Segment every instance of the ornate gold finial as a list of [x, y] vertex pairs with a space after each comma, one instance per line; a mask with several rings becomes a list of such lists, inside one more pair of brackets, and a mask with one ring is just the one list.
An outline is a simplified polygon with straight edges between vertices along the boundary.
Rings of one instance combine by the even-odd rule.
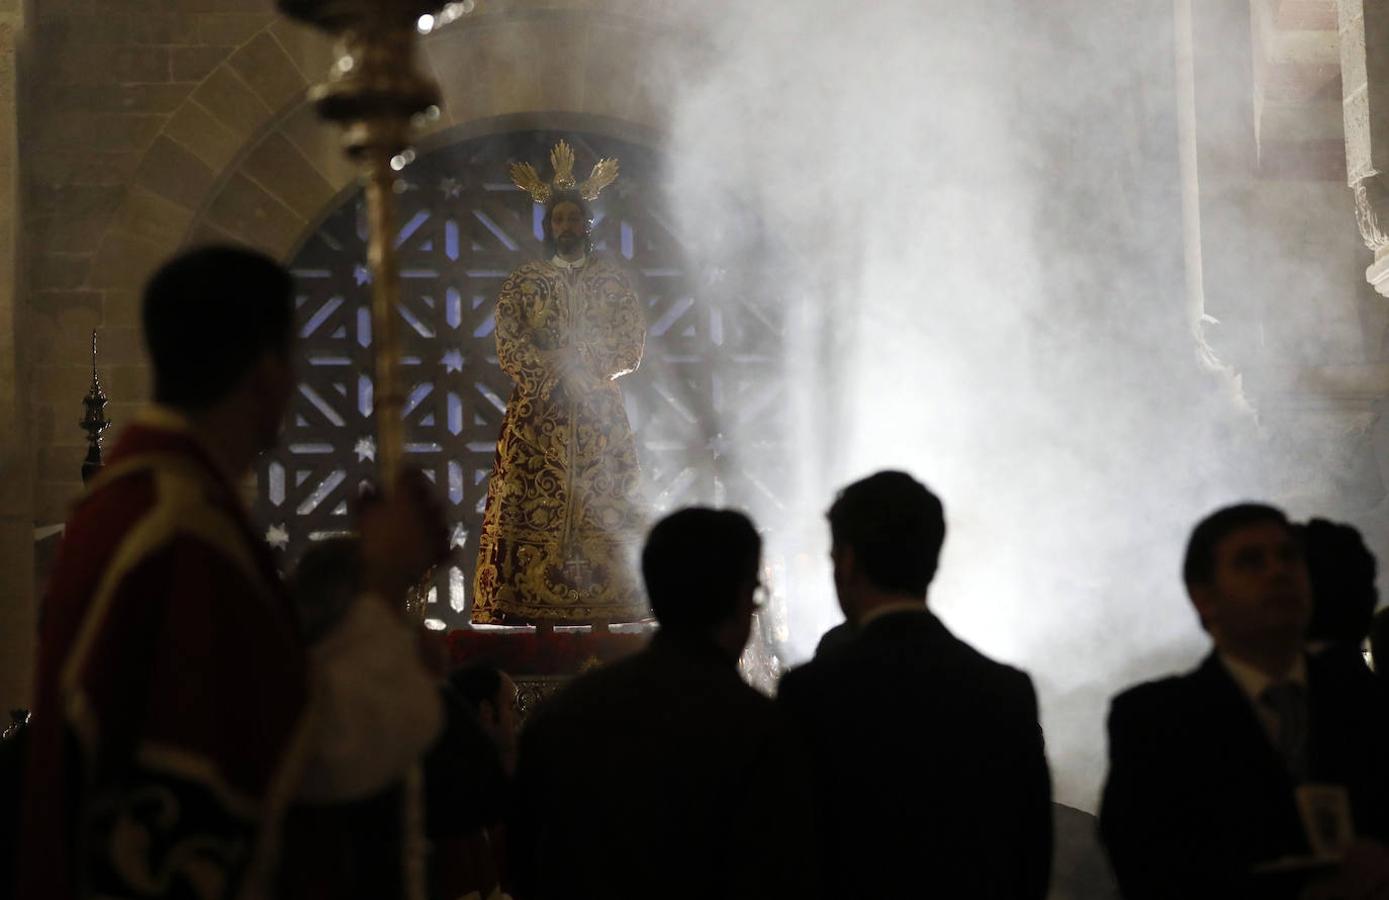
[[97, 331], [93, 329], [91, 341], [92, 378], [88, 395], [84, 398], [85, 416], [79, 426], [87, 432], [88, 450], [81, 468], [82, 482], [86, 483], [103, 467], [102, 448], [102, 435], [114, 423], [104, 415], [108, 399], [100, 385], [97, 366], [98, 347], [97, 342]]
[[600, 159], [593, 168], [588, 179], [578, 186], [573, 173], [575, 158], [573, 149], [563, 139], [551, 150], [550, 160], [554, 176], [552, 183], [545, 183], [530, 163], [515, 163], [509, 168], [513, 181], [519, 188], [528, 193], [537, 204], [546, 205], [557, 191], [572, 191], [577, 187], [580, 194], [585, 200], [591, 201], [597, 198], [603, 190], [615, 181], [619, 173], [619, 162], [614, 158]]

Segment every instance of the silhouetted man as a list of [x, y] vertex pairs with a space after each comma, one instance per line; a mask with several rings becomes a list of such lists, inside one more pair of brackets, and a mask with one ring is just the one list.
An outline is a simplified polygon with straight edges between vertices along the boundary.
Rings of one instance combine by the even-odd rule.
[[1369, 638], [1371, 650], [1371, 660], [1376, 675], [1383, 681], [1389, 682], [1389, 606], [1378, 611], [1373, 620]]
[[[1321, 783], [1343, 787], [1357, 833], [1382, 839], [1389, 824], [1389, 744], [1378, 702], [1364, 684], [1305, 656], [1304, 637], [1311, 607], [1307, 572], [1301, 548], [1282, 511], [1265, 505], [1245, 504], [1218, 510], [1197, 525], [1188, 543], [1183, 570], [1188, 594], [1215, 649], [1194, 672], [1141, 685], [1115, 697], [1109, 714], [1110, 768], [1101, 811], [1101, 834], [1126, 898], [1272, 898], [1297, 895], [1297, 880], [1254, 873], [1258, 865], [1311, 852], [1294, 794], [1299, 785]], [[1382, 851], [1368, 845], [1357, 850], [1357, 860], [1336, 876], [1351, 881], [1384, 864]]]
[[264, 255], [232, 246], [189, 251], [161, 267], [143, 293], [143, 333], [154, 371], [154, 403], [125, 431], [69, 520], [42, 612], [30, 762], [28, 766], [19, 895], [28, 898], [273, 896], [276, 861], [294, 874], [310, 874], [282, 855], [283, 813], [291, 801], [344, 802], [367, 796], [400, 779], [438, 732], [442, 711], [402, 613], [406, 588], [448, 551], [442, 516], [417, 479], [403, 481], [389, 499], [364, 505], [356, 518], [361, 535], [363, 589], [310, 653], [272, 557], [243, 509], [238, 486], [259, 453], [275, 445], [293, 387], [293, 283], [287, 270]]
[[844, 488], [829, 511], [835, 586], [841, 607], [857, 634], [783, 678], [778, 699], [807, 735], [814, 763], [820, 837], [818, 857], [827, 868], [827, 897], [891, 897], [1041, 898], [1047, 894], [1052, 844], [1050, 785], [1033, 687], [1026, 674], [988, 659], [956, 638], [925, 606], [946, 531], [941, 503], [926, 487], [902, 472], [882, 472]]
[[489, 665], [475, 664], [451, 672], [442, 687], [447, 720], [443, 734], [426, 758], [426, 830], [431, 843], [430, 868], [431, 896], [446, 898], [464, 897], [473, 892], [487, 898], [503, 877], [504, 822], [514, 766], [516, 733], [516, 686], [505, 673]]
[[1330, 665], [1341, 667], [1351, 677], [1367, 679], [1373, 677], [1361, 649], [1370, 631], [1378, 598], [1376, 583], [1377, 561], [1367, 547], [1360, 532], [1352, 526], [1315, 518], [1298, 529], [1302, 539], [1312, 597], [1312, 611], [1306, 634], [1307, 647], [1310, 653]]
[[649, 900], [653, 898], [802, 898], [813, 890], [808, 801], [800, 752], [770, 702], [740, 680], [736, 665], [749, 637], [759, 581], [761, 541], [749, 520], [738, 512], [698, 508], [679, 511], [654, 526], [642, 554], [642, 573], [660, 631], [643, 652], [577, 679], [522, 728], [517, 773], [519, 815], [511, 832], [516, 896], [522, 900]]

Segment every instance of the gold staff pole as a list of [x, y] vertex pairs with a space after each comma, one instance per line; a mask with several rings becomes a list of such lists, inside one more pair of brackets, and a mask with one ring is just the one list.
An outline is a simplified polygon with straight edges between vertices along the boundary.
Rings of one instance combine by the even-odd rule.
[[393, 490], [402, 466], [404, 431], [397, 307], [401, 290], [394, 242], [396, 234], [394, 202], [398, 171], [408, 161], [411, 130], [416, 118], [438, 108], [439, 88], [415, 68], [417, 21], [441, 7], [439, 0], [279, 0], [280, 12], [336, 36], [339, 52], [327, 80], [309, 93], [321, 117], [344, 128], [344, 150], [363, 167], [370, 227], [368, 259], [373, 285], [374, 411], [377, 433], [377, 468], [382, 491]]
[[[434, 12], [440, 4], [434, 0], [278, 0], [282, 13], [324, 30], [338, 38], [338, 56], [326, 82], [312, 89], [310, 96], [322, 118], [343, 126], [345, 152], [363, 166], [370, 226], [368, 259], [373, 281], [374, 410], [377, 433], [377, 467], [381, 491], [393, 492], [401, 469], [404, 443], [403, 396], [399, 375], [400, 353], [396, 312], [401, 288], [395, 250], [394, 197], [398, 170], [406, 164], [413, 119], [438, 106], [439, 89], [415, 69], [416, 30], [420, 17]], [[424, 875], [422, 777], [418, 764], [407, 774], [402, 815], [405, 836], [405, 895], [413, 900], [425, 898], [427, 881]]]

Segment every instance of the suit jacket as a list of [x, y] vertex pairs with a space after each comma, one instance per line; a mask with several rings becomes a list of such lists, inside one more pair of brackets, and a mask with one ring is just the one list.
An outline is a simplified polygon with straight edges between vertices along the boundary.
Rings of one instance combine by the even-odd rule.
[[889, 614], [871, 622], [855, 637], [785, 676], [777, 699], [799, 725], [811, 747], [820, 833], [820, 856], [826, 866], [829, 897], [1045, 898], [1053, 846], [1050, 783], [1032, 683], [1026, 674], [988, 659], [952, 635], [935, 616], [924, 610]]
[[[1214, 653], [1194, 672], [1137, 686], [1116, 697], [1109, 712], [1110, 768], [1101, 808], [1101, 832], [1125, 898], [1271, 898], [1296, 895], [1297, 883], [1250, 875], [1254, 865], [1309, 851], [1294, 799], [1295, 786], [1250, 703]], [[1379, 688], [1313, 659], [1308, 664], [1309, 781], [1344, 784], [1349, 790], [1358, 834], [1383, 839], [1389, 822], [1389, 750], [1381, 701], [1370, 694]]]
[[533, 715], [520, 734], [513, 819], [508, 834], [515, 896], [520, 900], [638, 900], [691, 898], [804, 898], [814, 889], [813, 862], [805, 859], [812, 832], [803, 754], [769, 700], [742, 682], [734, 665], [713, 646], [657, 635], [643, 652], [580, 677]]

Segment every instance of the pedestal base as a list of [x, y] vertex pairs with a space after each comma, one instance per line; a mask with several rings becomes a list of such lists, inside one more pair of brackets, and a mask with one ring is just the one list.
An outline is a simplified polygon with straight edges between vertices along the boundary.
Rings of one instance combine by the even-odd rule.
[[584, 626], [571, 628], [508, 628], [462, 629], [451, 632], [448, 638], [453, 665], [488, 664], [505, 671], [517, 683], [519, 712], [523, 720], [544, 699], [557, 691], [574, 676], [638, 652], [649, 640], [655, 628], [643, 626], [634, 630], [612, 631]]

